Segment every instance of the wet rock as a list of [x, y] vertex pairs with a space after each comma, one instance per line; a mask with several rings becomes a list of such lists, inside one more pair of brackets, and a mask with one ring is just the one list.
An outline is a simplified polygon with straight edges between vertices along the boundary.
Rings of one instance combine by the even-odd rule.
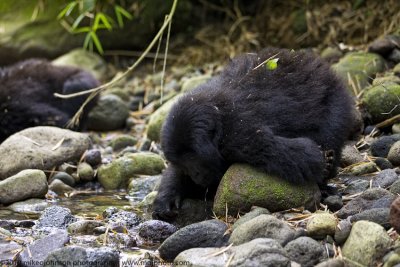
[[91, 141], [87, 135], [60, 128], [47, 126], [42, 126], [25, 129], [11, 136], [0, 145], [0, 171], [0, 180], [4, 179], [17, 173], [22, 170], [31, 169], [49, 170], [65, 162], [78, 160], [84, 152], [89, 146]]
[[62, 181], [58, 179], [54, 179], [51, 183], [50, 182], [49, 189], [54, 192], [58, 195], [64, 195], [65, 193], [69, 193], [74, 191], [76, 190], [72, 187], [66, 184]]
[[91, 150], [87, 150], [84, 157], [84, 161], [91, 165], [93, 167], [95, 167], [100, 164], [102, 160], [101, 155], [101, 154], [100, 150], [96, 149], [89, 149]]
[[85, 267], [96, 266], [112, 267], [119, 266], [119, 253], [115, 250], [107, 247], [95, 248], [87, 248], [76, 246], [67, 246], [54, 251], [45, 259], [45, 263], [44, 267], [61, 267], [65, 266], [63, 262], [79, 262], [79, 266]]
[[105, 80], [107, 72], [107, 67], [106, 63], [102, 57], [97, 54], [84, 49], [74, 49], [68, 53], [61, 56], [53, 60], [52, 64], [59, 66], [73, 66], [78, 67], [90, 72], [99, 80]]
[[229, 242], [235, 245], [239, 245], [250, 241], [257, 238], [271, 238], [277, 240], [282, 246], [293, 239], [295, 235], [295, 231], [282, 221], [271, 215], [262, 214], [244, 223], [236, 228], [233, 232], [229, 240]]
[[[0, 262], [6, 267], [15, 265], [15, 251], [20, 251], [22, 248], [22, 246], [15, 242], [10, 240], [6, 240], [5, 238], [0, 238]], [[9, 263], [9, 265], [6, 264]]]
[[390, 223], [393, 228], [399, 233], [400, 233], [400, 197], [397, 197], [393, 202], [390, 207], [390, 216], [389, 214], [390, 219]]
[[350, 235], [346, 241], [342, 248], [342, 253], [346, 261], [349, 260], [349, 265], [352, 261], [364, 266], [375, 266], [379, 258], [382, 257], [386, 250], [391, 244], [391, 239], [384, 228], [376, 223], [365, 221], [357, 221], [353, 226]]
[[32, 198], [43, 198], [47, 192], [48, 189], [47, 178], [44, 172], [40, 170], [36, 170], [28, 169], [29, 170], [24, 170], [0, 182], [0, 204], [8, 204], [27, 199]]
[[75, 185], [75, 179], [69, 174], [65, 172], [58, 172], [49, 180], [49, 184], [50, 183], [57, 179], [61, 181], [65, 184], [72, 187]]
[[382, 226], [386, 229], [388, 229], [391, 227], [389, 221], [389, 217], [390, 209], [388, 208], [372, 208], [374, 209], [369, 209], [361, 212], [350, 217], [350, 220], [352, 223], [357, 221], [364, 220], [376, 223]]
[[16, 202], [12, 204], [7, 207], [8, 209], [18, 213], [35, 214], [39, 214], [47, 208], [50, 204], [44, 200], [42, 199], [36, 199], [32, 198], [25, 201], [17, 202]]
[[390, 35], [385, 36], [385, 37], [374, 40], [368, 47], [368, 51], [371, 52], [379, 54], [385, 57], [389, 56], [393, 49], [400, 47], [400, 36]]
[[137, 139], [135, 137], [128, 135], [118, 135], [120, 136], [116, 136], [111, 142], [111, 146], [115, 152], [123, 149], [129, 146], [133, 146], [137, 143]]
[[345, 267], [345, 264], [343, 260], [337, 258], [335, 259], [329, 259], [320, 263], [314, 266], [317, 267]]
[[72, 215], [70, 210], [69, 209], [58, 206], [52, 206], [50, 207], [45, 209], [43, 213], [40, 217], [38, 221], [37, 227], [39, 228], [48, 227], [52, 227], [61, 229], [65, 229], [68, 225], [78, 220]]
[[370, 84], [370, 78], [375, 76], [376, 73], [384, 71], [385, 67], [385, 61], [380, 55], [372, 53], [358, 52], [353, 52], [345, 55], [338, 63], [333, 65], [333, 69], [346, 81], [349, 88], [349, 91], [356, 95], [359, 92]]
[[396, 134], [388, 136], [383, 136], [377, 139], [371, 143], [370, 151], [373, 156], [378, 157], [386, 158], [387, 157], [391, 147], [395, 142], [400, 141], [400, 134]]
[[367, 190], [359, 196], [354, 199], [350, 201], [341, 209], [337, 213], [338, 218], [346, 218], [351, 215], [353, 215], [365, 210], [376, 208], [389, 208], [391, 204], [395, 197], [393, 194], [386, 190], [381, 188], [373, 188]]
[[317, 239], [322, 239], [329, 235], [333, 236], [335, 232], [337, 221], [336, 217], [332, 214], [328, 213], [315, 213], [308, 222], [307, 225], [307, 231], [309, 236], [314, 238]]
[[362, 163], [350, 166], [344, 169], [342, 173], [355, 176], [359, 176], [367, 174], [372, 173], [378, 170], [376, 164], [373, 162], [362, 162]]
[[228, 236], [224, 235], [228, 227], [222, 222], [217, 220], [210, 220], [192, 224], [182, 228], [166, 239], [161, 245], [158, 250], [162, 259], [169, 261], [172, 261], [177, 255], [183, 251], [191, 248], [210, 247], [218, 247], [222, 246], [226, 244]]
[[154, 190], [155, 190], [161, 179], [161, 175], [157, 175], [155, 176], [142, 176], [135, 178], [132, 179], [128, 186], [128, 194], [136, 198], [142, 199], [148, 194]]
[[396, 181], [399, 179], [398, 175], [394, 169], [388, 169], [381, 171], [379, 174], [374, 177], [372, 185], [374, 187], [388, 188], [389, 187]]
[[98, 238], [96, 239], [99, 244], [101, 244], [113, 247], [122, 248], [132, 248], [137, 246], [136, 239], [131, 233], [121, 233], [112, 231], [110, 232], [104, 233], [98, 236]]
[[211, 75], [207, 74], [203, 75], [202, 75], [189, 78], [183, 82], [181, 89], [181, 92], [187, 92], [197, 87], [202, 84], [206, 83], [207, 81], [211, 79]]
[[88, 117], [88, 129], [99, 131], [104, 131], [115, 130], [123, 127], [127, 118], [129, 115], [129, 109], [125, 103], [116, 95], [109, 94], [107, 95], [102, 95], [99, 99], [95, 107], [89, 112]]
[[140, 224], [138, 233], [140, 237], [146, 240], [150, 240], [154, 242], [161, 242], [163, 241], [177, 231], [177, 228], [173, 225], [169, 223], [163, 221], [155, 220], [151, 220]]
[[301, 264], [301, 266], [307, 267], [311, 267], [323, 260], [325, 258], [323, 246], [318, 242], [309, 237], [301, 237], [289, 242], [284, 248], [288, 256], [291, 260]]
[[228, 258], [232, 257], [229, 266], [243, 267], [252, 266], [281, 267], [290, 267], [290, 261], [287, 257], [286, 253], [279, 243], [272, 239], [264, 238], [259, 238], [238, 246], [234, 246], [223, 253], [217, 253], [225, 248], [194, 248], [183, 251], [174, 259], [175, 266], [187, 266], [188, 261], [190, 266], [205, 267], [225, 267]]
[[392, 169], [393, 167], [393, 166], [390, 161], [389, 161], [385, 158], [381, 158], [379, 157], [374, 160], [374, 161], [377, 166], [382, 170], [388, 169]]
[[65, 230], [57, 229], [50, 234], [42, 238], [35, 241], [31, 244], [27, 245], [27, 247], [19, 254], [18, 258], [19, 266], [24, 267], [36, 267], [44, 266], [39, 262], [43, 262], [49, 254], [57, 249], [64, 247], [65, 244], [69, 242], [69, 238], [68, 234]]
[[153, 191], [146, 195], [142, 201], [138, 204], [137, 205], [138, 208], [147, 209], [147, 210], [151, 210], [152, 205], [157, 195], [157, 191]]
[[350, 182], [344, 190], [343, 192], [346, 194], [354, 194], [358, 193], [363, 192], [368, 188], [369, 188], [370, 184], [368, 181], [360, 179], [356, 179], [356, 180]]
[[151, 175], [160, 174], [165, 167], [164, 160], [158, 155], [154, 153], [148, 152], [140, 152], [138, 153], [129, 153], [115, 160], [109, 164], [100, 166], [97, 174], [98, 180], [102, 185], [105, 189], [109, 189], [126, 188], [129, 179], [139, 174], [147, 175]]
[[334, 239], [338, 245], [340, 245], [344, 244], [350, 234], [352, 227], [352, 222], [351, 224], [350, 220], [347, 219], [339, 222], [338, 227], [336, 227], [334, 237]]
[[254, 207], [251, 211], [242, 216], [236, 221], [232, 227], [232, 230], [234, 230], [241, 225], [246, 222], [260, 215], [265, 214], [270, 214], [270, 213], [267, 209], [259, 207]]
[[343, 204], [342, 197], [338, 195], [330, 195], [323, 200], [323, 204], [327, 205], [328, 209], [331, 211], [337, 211], [343, 207]]
[[93, 220], [81, 220], [72, 223], [68, 225], [67, 229], [69, 234], [81, 234], [90, 235], [94, 234], [94, 229], [98, 227], [104, 226], [105, 224], [104, 222]]
[[85, 162], [80, 162], [77, 169], [77, 173], [78, 175], [80, 180], [84, 182], [92, 181], [94, 178], [94, 171], [90, 164], [89, 164]]
[[387, 159], [388, 157], [388, 159], [393, 165], [398, 166], [400, 165], [400, 141], [396, 141], [391, 147], [388, 153]]
[[122, 210], [118, 210], [117, 212], [107, 215], [106, 213], [103, 213], [103, 218], [104, 216], [105, 220], [112, 229], [116, 229], [117, 227], [124, 228], [121, 230], [131, 229], [136, 226], [140, 224], [141, 220], [135, 213]]
[[354, 146], [355, 145], [347, 145], [343, 148], [341, 156], [341, 165], [344, 166], [348, 166], [356, 163], [361, 162], [365, 159], [364, 158], [361, 154]]
[[268, 175], [264, 172], [245, 164], [234, 164], [227, 170], [220, 183], [214, 201], [214, 210], [217, 215], [225, 215], [226, 204], [229, 206], [229, 214], [236, 215], [238, 211], [249, 211], [252, 206], [264, 207], [272, 212], [284, 210], [295, 207], [305, 206], [306, 209], [313, 210], [320, 199], [320, 190], [316, 184], [295, 185], [277, 177]]

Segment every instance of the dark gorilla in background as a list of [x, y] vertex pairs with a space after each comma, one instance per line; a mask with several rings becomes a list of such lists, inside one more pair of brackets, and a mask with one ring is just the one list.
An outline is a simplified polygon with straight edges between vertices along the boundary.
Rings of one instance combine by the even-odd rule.
[[[74, 67], [68, 67], [54, 66], [50, 62], [43, 60], [33, 59], [14, 64], [14, 65], [0, 69], [0, 142], [14, 133], [29, 127], [45, 125], [64, 127], [85, 100], [87, 96], [83, 96], [67, 99], [56, 98], [53, 93], [68, 94], [78, 92], [96, 87], [100, 84], [90, 73]], [[85, 121], [87, 116], [87, 112], [94, 104], [93, 100], [87, 107], [81, 119], [80, 130], [84, 127]]]
[[[232, 163], [246, 163], [262, 169], [266, 172], [295, 183], [316, 182], [322, 187], [326, 186], [326, 180], [335, 175], [342, 147], [349, 134], [352, 124], [352, 101], [348, 94], [344, 85], [330, 69], [329, 65], [309, 53], [270, 48], [255, 54], [247, 54], [234, 58], [223, 72], [218, 76], [181, 97], [171, 110], [162, 129], [162, 147], [169, 165], [164, 174], [153, 207], [153, 217], [169, 220], [174, 217], [183, 198], [212, 198], [224, 173]], [[279, 58], [276, 69], [268, 69], [264, 63], [273, 58]]]

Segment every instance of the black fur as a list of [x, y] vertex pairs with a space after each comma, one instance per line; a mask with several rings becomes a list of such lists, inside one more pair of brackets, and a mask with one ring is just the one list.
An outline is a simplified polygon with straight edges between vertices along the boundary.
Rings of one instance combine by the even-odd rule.
[[[54, 93], [68, 94], [77, 92], [96, 87], [100, 84], [90, 73], [73, 67], [66, 67], [54, 66], [50, 63], [44, 60], [33, 59], [21, 62], [5, 68], [0, 69], [0, 142], [12, 134], [29, 127], [44, 125], [48, 125], [64, 127], [83, 103], [87, 96], [83, 96], [67, 99], [55, 98]], [[84, 125], [87, 115], [85, 111], [80, 125]], [[94, 105], [94, 101], [88, 105], [86, 112]]]
[[[170, 164], [163, 176], [157, 197], [154, 203], [154, 217], [167, 219], [176, 215], [175, 207], [179, 207], [182, 198], [206, 197], [206, 193], [212, 198], [223, 174], [232, 163], [240, 162], [250, 164], [294, 183], [316, 182], [321, 186], [326, 185], [326, 179], [333, 177], [339, 161], [342, 146], [348, 136], [352, 123], [352, 102], [343, 84], [330, 69], [328, 65], [311, 54], [271, 48], [264, 50], [257, 54], [246, 54], [233, 59], [221, 75], [181, 97], [172, 109], [167, 118], [162, 131], [162, 147], [166, 157]], [[262, 63], [273, 56], [279, 58], [277, 68], [271, 71]], [[329, 155], [328, 165], [325, 164], [324, 154]]]

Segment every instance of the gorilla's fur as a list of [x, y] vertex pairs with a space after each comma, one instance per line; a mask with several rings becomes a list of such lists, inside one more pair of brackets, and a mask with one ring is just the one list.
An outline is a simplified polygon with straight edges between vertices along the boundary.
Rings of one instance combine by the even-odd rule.
[[[234, 58], [220, 75], [181, 97], [171, 110], [162, 129], [162, 147], [169, 165], [163, 176], [157, 197], [154, 203], [154, 217], [165, 219], [174, 216], [182, 198], [205, 198], [207, 193], [212, 198], [223, 174], [232, 163], [247, 163], [294, 183], [313, 181], [324, 187], [327, 179], [333, 177], [340, 158], [341, 149], [352, 125], [352, 101], [343, 84], [330, 69], [328, 65], [309, 53], [297, 52], [279, 49], [269, 48], [255, 54], [247, 54]], [[276, 69], [267, 68], [265, 62], [272, 58], [279, 58]], [[324, 155], [331, 152], [333, 156], [327, 165]]]
[[[48, 61], [36, 59], [32, 59], [15, 64], [11, 66], [0, 69], [0, 142], [12, 134], [29, 127], [44, 125], [48, 125], [64, 127], [85, 100], [87, 96], [83, 96], [67, 99], [55, 98], [54, 93], [68, 94], [77, 92], [96, 87], [100, 84], [91, 74], [78, 68], [55, 66]], [[87, 116], [87, 112], [84, 112], [81, 123], [83, 126]], [[92, 107], [94, 103], [90, 103], [87, 108], [86, 111]]]

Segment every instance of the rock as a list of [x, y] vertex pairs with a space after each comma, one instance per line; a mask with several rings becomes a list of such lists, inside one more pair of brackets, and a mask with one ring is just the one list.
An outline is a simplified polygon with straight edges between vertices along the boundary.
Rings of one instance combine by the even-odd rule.
[[390, 61], [391, 61], [396, 64], [400, 62], [400, 49], [399, 49], [395, 48], [397, 49], [393, 49], [389, 56], [386, 58]]
[[342, 197], [338, 195], [330, 195], [323, 200], [323, 204], [327, 205], [327, 206], [329, 210], [334, 212], [337, 211], [343, 207], [343, 204]]
[[66, 265], [63, 263], [74, 262], [80, 263], [78, 265], [84, 267], [97, 266], [105, 266], [110, 267], [115, 266], [119, 266], [119, 253], [115, 250], [107, 247], [95, 248], [87, 248], [76, 246], [69, 246], [58, 249], [49, 254], [45, 261], [44, 267], [62, 267]]
[[128, 233], [121, 233], [113, 231], [110, 233], [109, 231], [106, 235], [105, 233], [100, 235], [96, 239], [97, 243], [105, 245], [112, 247], [118, 247], [119, 249], [124, 248], [132, 249], [136, 247], [137, 247], [136, 237]]
[[335, 259], [329, 259], [320, 263], [314, 266], [317, 267], [345, 267], [345, 264], [343, 260], [337, 258]]
[[58, 195], [64, 195], [65, 193], [69, 193], [74, 191], [76, 190], [72, 187], [66, 184], [60, 180], [59, 179], [54, 179], [51, 183], [50, 182], [49, 189], [54, 192]]
[[388, 35], [384, 37], [374, 40], [368, 47], [368, 51], [371, 52], [379, 54], [385, 57], [389, 55], [392, 51], [394, 49], [399, 47], [400, 45], [400, 37], [395, 35]]
[[257, 238], [270, 238], [274, 239], [283, 245], [290, 241], [294, 238], [295, 234], [294, 230], [290, 228], [287, 224], [281, 221], [275, 217], [271, 215], [264, 214], [256, 217], [244, 223], [236, 228], [233, 232], [229, 240], [229, 242], [235, 245], [239, 245], [250, 241]]
[[388, 208], [372, 208], [374, 209], [369, 209], [361, 212], [350, 217], [350, 221], [353, 223], [357, 221], [364, 220], [376, 223], [382, 226], [386, 229], [388, 229], [391, 227], [389, 222], [390, 218], [389, 217], [390, 209]]
[[147, 130], [146, 128], [147, 136], [148, 138], [153, 141], [158, 142], [160, 141], [160, 137], [161, 129], [165, 119], [173, 105], [174, 105], [178, 98], [178, 96], [176, 96], [166, 102], [159, 108], [149, 116], [149, 121], [147, 125]]
[[398, 166], [400, 165], [400, 141], [396, 141], [390, 148], [389, 152], [387, 157], [388, 159], [393, 165]]
[[360, 179], [356, 179], [356, 180], [350, 182], [344, 190], [344, 193], [347, 194], [354, 194], [358, 193], [363, 192], [368, 188], [369, 188], [370, 184], [368, 181]]
[[400, 195], [400, 180], [398, 180], [392, 184], [389, 191], [393, 194], [396, 195]]
[[229, 266], [241, 267], [254, 266], [277, 267], [287, 267], [291, 266], [286, 254], [284, 250], [279, 243], [272, 239], [264, 238], [259, 238], [238, 246], [234, 246], [222, 253], [217, 253], [225, 248], [194, 248], [183, 251], [175, 258], [174, 266], [180, 266], [213, 267], [222, 267], [227, 266], [227, 259], [231, 259]]
[[137, 143], [137, 139], [135, 137], [128, 135], [120, 135], [116, 137], [111, 141], [111, 146], [115, 152], [123, 149], [129, 146], [133, 146]]
[[394, 267], [399, 265], [400, 263], [400, 255], [394, 251], [391, 251], [383, 257], [383, 263], [384, 261], [383, 267]]
[[95, 220], [85, 220], [87, 219], [78, 221], [72, 223], [67, 226], [68, 233], [72, 234], [93, 235], [94, 233], [94, 229], [98, 227], [104, 226], [105, 224], [104, 222]]
[[386, 190], [381, 188], [373, 188], [367, 190], [359, 196], [352, 200], [347, 203], [342, 209], [337, 212], [337, 216], [340, 218], [346, 218], [351, 215], [353, 215], [365, 210], [376, 208], [389, 208], [395, 197], [393, 194]]
[[392, 83], [396, 84], [400, 84], [400, 77], [394, 75], [394, 74], [391, 73], [387, 75], [382, 77], [377, 77], [373, 80], [372, 84], [373, 86], [385, 84]]
[[210, 220], [189, 225], [180, 229], [165, 240], [158, 249], [160, 254], [161, 258], [168, 261], [172, 261], [177, 255], [183, 251], [191, 248], [208, 247], [218, 247], [222, 246], [226, 244], [228, 236], [224, 235], [228, 227], [222, 222], [217, 220]]
[[365, 107], [369, 114], [373, 123], [377, 123], [390, 118], [396, 115], [400, 114], [400, 109], [395, 108], [398, 103], [398, 99], [400, 96], [400, 85], [393, 83], [386, 83], [378, 85], [365, 89], [364, 93], [361, 98], [362, 105]]
[[315, 213], [308, 222], [307, 225], [307, 231], [309, 236], [314, 238], [317, 239], [322, 239], [329, 235], [333, 236], [335, 232], [337, 221], [336, 217], [332, 214], [323, 212], [325, 213]]
[[156, 190], [156, 187], [159, 183], [161, 179], [161, 175], [157, 175], [155, 176], [141, 176], [137, 178], [133, 178], [129, 184], [128, 187], [128, 192], [129, 196], [131, 196], [141, 200], [148, 194], [154, 190]]
[[352, 227], [352, 223], [350, 222], [351, 221], [347, 219], [339, 222], [338, 226], [335, 230], [334, 239], [337, 244], [340, 245], [344, 244], [350, 234]]
[[390, 216], [389, 214], [390, 219], [389, 220], [392, 227], [399, 233], [400, 233], [400, 197], [397, 197], [393, 202], [390, 207]]
[[84, 182], [91, 181], [94, 179], [94, 175], [95, 175], [94, 171], [90, 164], [89, 164], [85, 162], [80, 162], [77, 168], [77, 173], [79, 177], [80, 180]]
[[58, 206], [52, 206], [50, 207], [45, 209], [38, 221], [37, 227], [41, 228], [46, 227], [52, 227], [61, 229], [65, 229], [68, 225], [76, 221], [77, 219], [72, 215], [70, 210], [69, 209]]
[[325, 258], [323, 246], [321, 244], [309, 237], [301, 237], [289, 242], [284, 248], [288, 256], [291, 260], [301, 264], [301, 266], [310, 267], [314, 266]]
[[6, 180], [0, 181], [0, 204], [8, 204], [23, 200], [30, 198], [43, 198], [48, 190], [47, 178], [44, 172], [40, 170], [34, 170], [28, 169], [20, 172], [15, 175], [8, 178]]
[[65, 230], [57, 229], [50, 234], [42, 238], [35, 241], [31, 244], [28, 244], [26, 248], [19, 254], [18, 258], [19, 266], [24, 267], [39, 267], [44, 266], [39, 262], [43, 262], [49, 254], [57, 249], [64, 247], [65, 244], [69, 242], [69, 238], [68, 234]]
[[347, 54], [337, 63], [332, 66], [339, 76], [346, 81], [350, 92], [356, 95], [363, 89], [369, 85], [370, 78], [375, 76], [376, 73], [383, 72], [385, 68], [385, 62], [383, 58], [379, 55], [373, 53], [357, 52], [353, 52]]
[[249, 212], [242, 216], [233, 224], [232, 229], [233, 230], [234, 230], [239, 226], [248, 221], [260, 215], [265, 214], [270, 214], [270, 213], [267, 209], [259, 207], [255, 207]]
[[153, 242], [161, 242], [163, 241], [177, 231], [177, 228], [173, 225], [169, 223], [163, 221], [155, 220], [152, 220], [141, 223], [138, 228], [139, 228], [138, 233], [140, 237], [146, 240], [150, 240]]
[[324, 59], [330, 63], [337, 62], [342, 57], [343, 53], [338, 48], [334, 47], [327, 47], [321, 52], [320, 57]]
[[356, 176], [360, 176], [366, 174], [372, 173], [378, 170], [376, 164], [373, 162], [362, 162], [362, 163], [354, 165], [352, 165], [344, 169], [343, 172], [345, 174]]
[[388, 169], [392, 169], [393, 167], [393, 166], [390, 161], [389, 162], [386, 158], [382, 158], [378, 157], [377, 159], [376, 157], [374, 161], [377, 166], [382, 170]]
[[88, 129], [98, 131], [107, 131], [114, 130], [124, 127], [125, 122], [129, 115], [129, 109], [125, 103], [116, 95], [109, 94], [107, 95], [101, 95], [95, 107], [89, 112], [87, 125]]
[[392, 129], [391, 129], [393, 134], [399, 134], [400, 132], [400, 123], [395, 123], [392, 125]]
[[75, 132], [68, 130], [55, 127], [45, 126], [39, 126], [25, 129], [11, 136], [0, 145], [0, 171], [0, 180], [4, 179], [21, 171], [27, 169], [34, 169], [49, 170], [65, 162], [72, 161], [78, 161], [81, 156], [91, 143], [90, 138], [85, 134]]
[[207, 74], [203, 75], [202, 75], [189, 78], [183, 82], [181, 89], [182, 90], [180, 91], [185, 93], [199, 86], [200, 85], [205, 83], [211, 79], [211, 75]]
[[341, 156], [341, 165], [343, 166], [347, 166], [361, 162], [365, 159], [364, 158], [361, 154], [354, 146], [355, 145], [347, 145], [343, 148]]
[[18, 244], [18, 243], [11, 240], [7, 240], [6, 238], [0, 238], [0, 260], [3, 266], [3, 267], [14, 266], [18, 266], [16, 265], [15, 256], [15, 251], [20, 251], [22, 250], [22, 246]]
[[98, 180], [105, 189], [109, 189], [126, 188], [129, 179], [139, 174], [147, 175], [151, 175], [160, 174], [165, 167], [164, 160], [158, 155], [154, 153], [150, 152], [140, 152], [138, 153], [128, 153], [121, 157], [115, 160], [109, 164], [100, 166], [97, 174]]
[[398, 65], [397, 63], [393, 69], [393, 73], [394, 71], [395, 75], [399, 76], [400, 74], [400, 63], [398, 63]]
[[229, 208], [229, 213], [235, 215], [239, 211], [244, 212], [250, 210], [251, 206], [256, 206], [263, 207], [273, 212], [303, 206], [307, 209], [313, 210], [319, 202], [320, 196], [320, 190], [316, 184], [295, 185], [277, 177], [268, 175], [262, 171], [245, 164], [233, 164], [226, 172], [221, 181], [217, 190], [214, 202], [214, 212], [218, 215], [225, 215], [226, 203]]
[[353, 226], [350, 235], [346, 241], [342, 248], [342, 253], [344, 257], [345, 261], [349, 263], [354, 262], [364, 266], [374, 266], [377, 264], [377, 260], [380, 259], [391, 244], [391, 239], [384, 228], [376, 223], [365, 221], [357, 221]]
[[97, 80], [105, 80], [107, 76], [107, 66], [105, 61], [100, 55], [96, 54], [84, 49], [79, 48], [73, 50], [68, 53], [61, 56], [53, 60], [52, 63], [57, 66], [75, 66], [90, 72], [94, 75]]
[[47, 208], [50, 204], [43, 199], [36, 199], [32, 198], [25, 201], [17, 202], [16, 202], [6, 207], [10, 210], [14, 212], [20, 213], [31, 214], [39, 214]]
[[103, 216], [110, 227], [110, 228], [114, 229], [119, 228], [123, 230], [125, 232], [140, 224], [141, 220], [135, 213], [122, 210], [119, 210], [115, 212], [108, 215], [104, 211]]
[[59, 171], [61, 172], [57, 172], [49, 181], [49, 183], [50, 183], [57, 179], [61, 181], [65, 184], [71, 187], [75, 185], [75, 179], [69, 174], [65, 172]]
[[386, 158], [387, 157], [391, 147], [395, 142], [400, 141], [400, 134], [396, 134], [388, 136], [383, 136], [377, 139], [371, 143], [370, 151], [373, 156], [378, 157]]
[[84, 156], [84, 161], [91, 165], [92, 167], [96, 167], [98, 165], [102, 162], [102, 159], [100, 150], [96, 149], [89, 149], [91, 150], [87, 150]]
[[151, 210], [152, 205], [157, 195], [157, 191], [153, 191], [146, 195], [142, 201], [138, 204], [137, 203], [137, 207], [142, 209]]
[[379, 174], [374, 177], [373, 180], [372, 186], [375, 187], [387, 188], [391, 186], [393, 183], [399, 179], [398, 175], [394, 169], [385, 169], [387, 170], [382, 170]]

